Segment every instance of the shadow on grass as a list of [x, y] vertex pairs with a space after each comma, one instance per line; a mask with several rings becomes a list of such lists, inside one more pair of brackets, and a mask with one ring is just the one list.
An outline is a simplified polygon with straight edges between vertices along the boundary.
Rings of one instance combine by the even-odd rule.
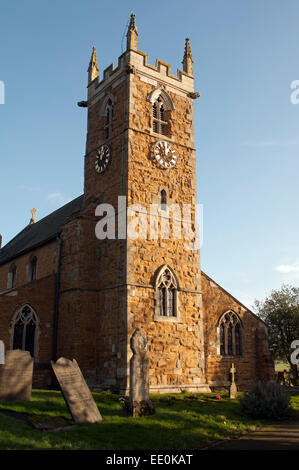
[[[189, 399], [187, 395], [152, 396], [156, 409], [156, 415], [137, 419], [127, 416], [118, 401], [119, 395], [100, 393], [93, 393], [94, 398], [103, 418], [102, 423], [90, 424], [80, 424], [74, 429], [68, 431], [50, 432], [35, 430], [25, 423], [19, 422], [10, 417], [0, 416], [0, 449], [83, 449], [90, 450], [94, 449], [111, 450], [140, 450], [144, 449], [155, 450], [192, 450], [214, 441], [237, 435], [253, 426], [257, 422], [244, 417], [239, 410], [237, 400], [231, 401], [227, 399], [217, 401], [211, 396], [198, 395], [195, 399]], [[25, 403], [0, 403], [0, 410], [5, 408], [33, 415], [69, 416], [67, 408], [60, 392], [50, 391], [34, 390], [32, 394], [32, 401]]]

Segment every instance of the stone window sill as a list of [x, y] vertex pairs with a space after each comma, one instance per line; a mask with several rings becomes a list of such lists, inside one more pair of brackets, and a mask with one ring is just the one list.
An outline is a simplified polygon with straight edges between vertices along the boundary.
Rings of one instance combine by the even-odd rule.
[[155, 132], [152, 130], [150, 130], [150, 134], [155, 137], [158, 138], [159, 138], [159, 140], [173, 141], [173, 135], [166, 134], [162, 134]]
[[164, 316], [155, 314], [154, 317], [154, 321], [168, 322], [173, 323], [183, 323], [183, 322], [181, 318], [177, 316], [178, 317]]

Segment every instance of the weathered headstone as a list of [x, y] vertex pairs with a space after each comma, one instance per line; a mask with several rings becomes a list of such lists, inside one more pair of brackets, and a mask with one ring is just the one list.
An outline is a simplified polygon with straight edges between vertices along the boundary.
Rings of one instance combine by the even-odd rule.
[[63, 396], [74, 421], [80, 423], [85, 422], [94, 423], [102, 421], [102, 418], [100, 413], [93, 398], [89, 388], [75, 359], [71, 360], [62, 357], [55, 362], [51, 361], [51, 364], [61, 389]]
[[233, 363], [230, 369], [231, 377], [231, 383], [230, 387], [229, 394], [230, 399], [235, 399], [237, 396], [237, 387], [235, 381], [235, 376], [236, 370]]
[[31, 399], [33, 368], [34, 359], [31, 356], [30, 352], [21, 350], [8, 350], [5, 354], [5, 363], [0, 366], [0, 401], [30, 401]]
[[130, 344], [133, 354], [130, 363], [130, 412], [134, 417], [154, 414], [155, 411], [154, 406], [149, 397], [149, 374], [148, 343], [146, 333], [143, 329], [137, 328], [131, 338]]

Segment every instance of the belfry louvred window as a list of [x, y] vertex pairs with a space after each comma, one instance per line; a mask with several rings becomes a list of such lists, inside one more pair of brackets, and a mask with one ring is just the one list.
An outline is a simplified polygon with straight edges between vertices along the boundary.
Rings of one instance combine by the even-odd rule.
[[241, 325], [240, 320], [236, 313], [232, 311], [229, 311], [224, 314], [221, 319], [219, 324], [220, 356], [233, 356], [242, 354], [241, 345]]
[[175, 277], [171, 270], [166, 265], [165, 268], [160, 272], [156, 281], [156, 288], [158, 292], [159, 306], [159, 313], [161, 316], [176, 317], [177, 315], [177, 282]]
[[36, 336], [37, 330], [39, 323], [37, 316], [33, 309], [29, 305], [25, 305], [14, 317], [12, 321], [10, 326], [12, 329], [13, 338], [12, 339], [12, 349], [19, 349], [29, 351], [32, 357], [34, 357], [35, 353]]
[[153, 131], [157, 133], [165, 135], [167, 134], [167, 130], [168, 122], [166, 121], [165, 114], [165, 108], [163, 100], [160, 95], [155, 102], [153, 104]]

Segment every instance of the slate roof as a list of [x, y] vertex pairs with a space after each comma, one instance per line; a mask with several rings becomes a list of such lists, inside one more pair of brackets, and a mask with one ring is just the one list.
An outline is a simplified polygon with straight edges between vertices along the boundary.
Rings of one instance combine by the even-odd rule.
[[61, 231], [62, 227], [66, 222], [68, 218], [73, 212], [81, 207], [83, 200], [83, 194], [55, 211], [34, 224], [27, 226], [0, 250], [0, 265], [12, 260], [17, 257], [35, 248], [44, 244], [57, 236]]

